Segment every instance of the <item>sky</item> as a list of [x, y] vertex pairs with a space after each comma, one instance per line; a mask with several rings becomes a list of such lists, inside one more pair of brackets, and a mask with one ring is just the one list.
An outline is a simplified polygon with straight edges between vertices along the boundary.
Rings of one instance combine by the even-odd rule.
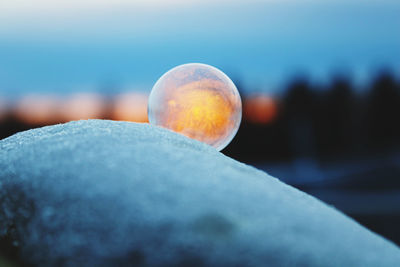
[[332, 75], [337, 72], [350, 76], [356, 84], [364, 84], [371, 80], [380, 68], [388, 67], [399, 77], [400, 71], [400, 2], [389, 0], [363, 2], [359, 0], [341, 1], [250, 0], [246, 1], [191, 1], [175, 0], [171, 1], [149, 0], [130, 1], [126, 0], [108, 1], [104, 0], [68, 1], [33, 0], [0, 0], [0, 94], [24, 94], [34, 92], [66, 93], [75, 91], [121, 90], [135, 90], [148, 91], [161, 75], [176, 65], [192, 62], [199, 62], [216, 66], [226, 73], [235, 81], [239, 81], [249, 91], [281, 92], [289, 78], [301, 72], [308, 75], [313, 83], [327, 83]]

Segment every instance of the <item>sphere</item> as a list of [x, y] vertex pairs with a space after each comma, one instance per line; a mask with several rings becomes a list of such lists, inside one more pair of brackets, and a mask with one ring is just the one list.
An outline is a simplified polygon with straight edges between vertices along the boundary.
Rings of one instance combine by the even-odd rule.
[[208, 144], [214, 147], [218, 150], [222, 150], [234, 137], [240, 125], [242, 113], [242, 106], [240, 96], [237, 89], [232, 81], [221, 71], [216, 68], [209, 65], [196, 63], [191, 63], [178, 66], [170, 70], [161, 77], [153, 87], [149, 97], [148, 106], [148, 111], [149, 123], [163, 127]]

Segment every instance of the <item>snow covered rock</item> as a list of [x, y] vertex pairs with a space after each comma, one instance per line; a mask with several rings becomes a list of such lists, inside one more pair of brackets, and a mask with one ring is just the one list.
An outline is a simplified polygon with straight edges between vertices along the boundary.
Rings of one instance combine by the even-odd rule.
[[366, 229], [333, 208], [310, 196], [285, 184], [263, 172], [229, 158], [206, 145], [169, 131], [146, 124], [93, 120], [74, 122], [27, 131], [0, 141], [0, 235], [9, 234], [19, 246], [22, 260], [36, 266], [169, 266], [397, 266], [400, 262], [400, 251], [397, 246]]

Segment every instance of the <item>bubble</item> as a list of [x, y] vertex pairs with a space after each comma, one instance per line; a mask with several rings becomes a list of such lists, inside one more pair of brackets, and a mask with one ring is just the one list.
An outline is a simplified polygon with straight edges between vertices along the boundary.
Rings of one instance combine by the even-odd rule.
[[166, 128], [182, 134], [190, 138], [196, 139], [212, 146], [218, 150], [222, 150], [233, 139], [240, 125], [242, 113], [242, 106], [240, 96], [233, 82], [221, 71], [216, 68], [209, 65], [196, 63], [191, 63], [178, 66], [170, 70], [161, 77], [153, 87], [149, 97], [148, 108], [149, 123]]

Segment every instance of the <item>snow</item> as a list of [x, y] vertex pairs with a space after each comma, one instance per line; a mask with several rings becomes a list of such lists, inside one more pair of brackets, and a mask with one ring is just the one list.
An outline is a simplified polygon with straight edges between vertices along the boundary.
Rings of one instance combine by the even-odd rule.
[[8, 231], [19, 245], [22, 259], [37, 266], [102, 266], [162, 265], [213, 266], [218, 265], [279, 266], [394, 266], [400, 262], [400, 249], [392, 243], [373, 233], [333, 208], [310, 196], [285, 184], [263, 172], [229, 158], [209, 146], [164, 129], [146, 124], [97, 120], [89, 120], [51, 126], [19, 133], [0, 142], [0, 236]]

